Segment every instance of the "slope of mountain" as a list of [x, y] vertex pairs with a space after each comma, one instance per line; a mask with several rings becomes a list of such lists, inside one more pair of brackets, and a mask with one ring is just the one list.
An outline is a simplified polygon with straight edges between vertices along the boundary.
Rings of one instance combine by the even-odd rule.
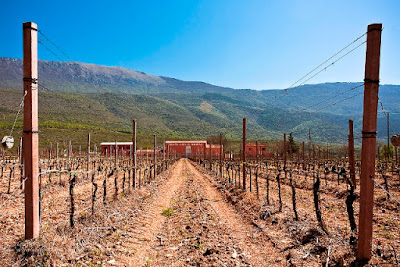
[[[85, 140], [84, 135], [89, 130], [99, 133], [98, 141], [118, 139], [130, 140], [131, 118], [138, 118], [139, 132], [143, 139], [150, 140], [153, 133], [157, 133], [161, 138], [175, 139], [188, 138], [201, 138], [222, 132], [230, 139], [239, 141], [241, 134], [241, 118], [246, 117], [248, 121], [248, 135], [250, 139], [270, 139], [281, 138], [283, 132], [292, 132], [297, 140], [306, 140], [310, 128], [314, 140], [319, 142], [344, 143], [347, 137], [347, 122], [350, 117], [354, 119], [356, 133], [361, 131], [362, 101], [362, 83], [331, 83], [300, 86], [286, 90], [241, 90], [216, 86], [201, 82], [189, 82], [167, 77], [160, 77], [118, 67], [110, 67], [74, 62], [61, 62], [39, 61], [39, 83], [46, 88], [40, 88], [40, 126], [42, 130], [41, 138], [44, 143], [73, 138]], [[21, 97], [22, 79], [22, 59], [0, 58], [0, 115], [2, 119], [0, 126], [0, 132], [9, 130]], [[380, 90], [380, 98], [386, 110], [395, 111], [400, 110], [400, 85], [381, 85]], [[391, 116], [391, 134], [400, 132], [400, 115], [393, 112]], [[382, 138], [386, 136], [386, 120], [380, 111], [378, 136]], [[22, 125], [19, 119], [17, 126]]]

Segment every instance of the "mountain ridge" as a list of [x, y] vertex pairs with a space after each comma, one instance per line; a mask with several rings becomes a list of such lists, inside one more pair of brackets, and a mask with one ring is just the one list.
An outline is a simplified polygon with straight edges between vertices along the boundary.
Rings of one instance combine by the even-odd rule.
[[[39, 61], [39, 84], [51, 90], [40, 88], [42, 96], [48, 98], [53, 107], [43, 107], [46, 113], [39, 113], [42, 122], [46, 127], [68, 123], [65, 127], [70, 127], [76, 121], [80, 121], [79, 127], [95, 127], [96, 123], [106, 130], [111, 127], [104, 124], [104, 120], [110, 120], [112, 127], [123, 133], [129, 133], [132, 118], [140, 118], [144, 121], [143, 135], [154, 132], [175, 138], [204, 138], [209, 135], [221, 132], [230, 138], [236, 140], [240, 139], [242, 117], [248, 118], [248, 126], [249, 138], [258, 139], [280, 139], [283, 132], [292, 132], [298, 140], [307, 140], [308, 128], [312, 129], [314, 141], [326, 143], [344, 143], [347, 136], [347, 127], [348, 119], [353, 118], [355, 123], [355, 132], [361, 132], [362, 110], [362, 83], [347, 83], [343, 82], [319, 84], [308, 84], [286, 90], [273, 89], [269, 90], [236, 89], [209, 84], [199, 81], [184, 81], [174, 78], [159, 76], [115, 66], [111, 67], [79, 62], [67, 62]], [[22, 87], [22, 59], [0, 58], [0, 96]], [[64, 105], [51, 94], [57, 94], [62, 99], [70, 97], [80, 103], [79, 98], [98, 108], [98, 112], [105, 114], [101, 120], [94, 117], [88, 118], [83, 112], [79, 118], [79, 108], [90, 114], [87, 106], [73, 106], [72, 110], [75, 115], [65, 122], [64, 115], [56, 110], [57, 105]], [[384, 104], [385, 109], [391, 111], [400, 109], [399, 85], [380, 85], [380, 99]], [[380, 113], [378, 123], [378, 137], [385, 137], [385, 121]], [[392, 125], [391, 132], [399, 132], [400, 117], [394, 113], [391, 117]], [[5, 118], [10, 119], [12, 108], [6, 109], [2, 108], [0, 114]], [[9, 101], [17, 101], [19, 93], [15, 92], [14, 100]], [[5, 123], [2, 128], [8, 128]]]

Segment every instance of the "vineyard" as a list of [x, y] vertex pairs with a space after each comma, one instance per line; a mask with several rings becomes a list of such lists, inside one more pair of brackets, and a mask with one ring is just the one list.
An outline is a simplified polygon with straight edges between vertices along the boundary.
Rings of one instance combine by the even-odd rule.
[[[117, 161], [101, 158], [92, 160], [88, 165], [88, 159], [78, 158], [72, 159], [61, 159], [41, 160], [39, 169], [42, 170], [39, 175], [39, 185], [40, 191], [39, 195], [40, 217], [44, 237], [48, 234], [47, 230], [65, 231], [69, 228], [74, 228], [78, 224], [107, 220], [102, 212], [112, 206], [113, 201], [125, 196], [135, 189], [140, 190], [158, 179], [158, 175], [165, 176], [175, 160], [162, 160], [156, 163], [145, 161], [140, 161], [136, 168], [132, 168], [129, 160], [120, 159], [116, 168]], [[2, 214], [1, 223], [6, 227], [2, 229], [6, 241], [8, 250], [13, 247], [20, 252], [26, 249], [15, 247], [15, 242], [23, 237], [23, 225], [17, 222], [23, 221], [24, 181], [21, 176], [21, 165], [12, 159], [6, 159], [1, 166], [1, 200]], [[10, 251], [4, 250], [1, 257], [5, 261], [9, 255]], [[29, 249], [21, 254], [25, 257], [30, 253], [35, 253]]]
[[[378, 99], [381, 24], [370, 24], [366, 32], [301, 79], [303, 84], [367, 42], [366, 75], [364, 82], [341, 93], [336, 97], [364, 86], [364, 100], [362, 137], [353, 137], [353, 120], [349, 119], [348, 143], [332, 152], [312, 142], [310, 130], [308, 146], [296, 144], [291, 133], [287, 142], [285, 132], [282, 140], [276, 140], [273, 148], [258, 142], [249, 143], [246, 137], [247, 130], [252, 131], [243, 117], [242, 137], [240, 151], [226, 151], [223, 134], [210, 136], [211, 141], [164, 141], [163, 145], [157, 145], [157, 134], [153, 134], [153, 149], [137, 149], [138, 138], [135, 118], [132, 122], [132, 142], [103, 142], [99, 151], [88, 133], [87, 152], [83, 152], [79, 141], [79, 153], [73, 153], [71, 140], [67, 149], [58, 147], [39, 151], [38, 87], [49, 89], [38, 83], [37, 50], [37, 33], [42, 34], [34, 23], [28, 21], [24, 26], [24, 95], [9, 136], [2, 138], [3, 149], [0, 161], [0, 219], [3, 247], [0, 251], [1, 266], [59, 266], [63, 265], [110, 266], [317, 266], [400, 265], [400, 168], [395, 141], [394, 153], [390, 153], [388, 116], [387, 146], [377, 153], [377, 117], [378, 101], [384, 111], [382, 102]], [[16, 156], [7, 151], [14, 146], [13, 131], [22, 108], [24, 116], [22, 134]], [[328, 61], [367, 35], [367, 40], [332, 62]], [[361, 154], [356, 156], [354, 142], [361, 138]], [[213, 108], [204, 104], [202, 109], [209, 110]], [[238, 143], [225, 138], [225, 142]]]
[[[1, 176], [2, 235], [4, 249], [1, 253], [1, 261], [10, 264], [15, 261], [26, 264], [94, 263], [120, 262], [128, 264], [134, 259], [162, 265], [168, 263], [211, 263], [217, 255], [222, 264], [261, 264], [272, 260], [271, 255], [277, 255], [272, 264], [317, 265], [350, 265], [354, 260], [356, 247], [359, 200], [359, 186], [355, 189], [350, 180], [348, 163], [343, 160], [286, 160], [281, 159], [242, 161], [193, 159], [193, 161], [162, 160], [156, 164], [150, 159], [139, 160], [136, 168], [131, 167], [129, 158], [113, 159], [97, 157], [87, 164], [87, 158], [77, 158], [69, 159], [48, 159], [40, 161], [40, 210], [41, 234], [39, 239], [32, 241], [23, 241], [23, 188], [18, 161], [10, 159], [2, 163]], [[393, 162], [382, 162], [377, 165], [375, 181], [379, 190], [375, 193], [374, 234], [371, 264], [399, 264], [399, 228], [400, 168]], [[261, 248], [241, 246], [235, 239], [227, 247], [228, 251], [221, 251], [225, 241], [210, 240], [201, 234], [204, 229], [196, 229], [196, 233], [181, 235], [162, 232], [164, 228], [174, 231], [185, 231], [206, 224], [214, 223], [210, 228], [216, 227], [215, 222], [223, 219], [221, 214], [213, 214], [219, 207], [211, 207], [218, 198], [226, 203], [243, 226], [234, 224], [230, 230], [249, 234], [254, 232], [254, 240], [262, 240]], [[162, 189], [177, 195], [178, 200], [163, 195]], [[153, 226], [152, 217], [163, 219], [158, 227]], [[151, 203], [160, 196], [165, 203]], [[186, 170], [175, 176], [182, 164]], [[175, 248], [174, 254], [160, 250]], [[358, 181], [360, 169], [357, 162], [356, 175]], [[212, 229], [222, 236], [225, 230]], [[254, 242], [252, 238], [244, 243], [248, 246]], [[271, 247], [270, 252], [263, 251], [264, 246]], [[174, 187], [175, 179], [181, 179], [180, 183]], [[146, 212], [154, 212], [148, 217], [143, 217]], [[112, 249], [121, 244], [125, 249]], [[217, 191], [209, 198], [209, 190]], [[208, 193], [201, 191], [210, 186]], [[188, 262], [184, 255], [191, 255]], [[246, 174], [243, 180], [243, 165]], [[245, 182], [247, 190], [242, 190]], [[179, 199], [186, 197], [191, 201]], [[197, 246], [193, 239], [199, 240]]]

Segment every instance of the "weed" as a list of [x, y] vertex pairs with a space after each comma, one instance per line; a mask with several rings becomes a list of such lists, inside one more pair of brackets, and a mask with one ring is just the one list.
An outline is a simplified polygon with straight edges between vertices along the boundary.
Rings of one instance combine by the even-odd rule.
[[169, 217], [171, 216], [173, 212], [173, 208], [169, 207], [169, 208], [163, 210], [162, 213], [163, 216]]

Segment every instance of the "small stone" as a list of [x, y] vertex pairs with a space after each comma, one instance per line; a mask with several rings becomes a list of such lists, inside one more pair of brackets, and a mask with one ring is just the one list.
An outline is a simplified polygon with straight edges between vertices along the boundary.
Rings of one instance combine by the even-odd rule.
[[232, 258], [235, 258], [233, 259], [237, 258], [238, 255], [235, 249], [234, 249], [232, 254]]

